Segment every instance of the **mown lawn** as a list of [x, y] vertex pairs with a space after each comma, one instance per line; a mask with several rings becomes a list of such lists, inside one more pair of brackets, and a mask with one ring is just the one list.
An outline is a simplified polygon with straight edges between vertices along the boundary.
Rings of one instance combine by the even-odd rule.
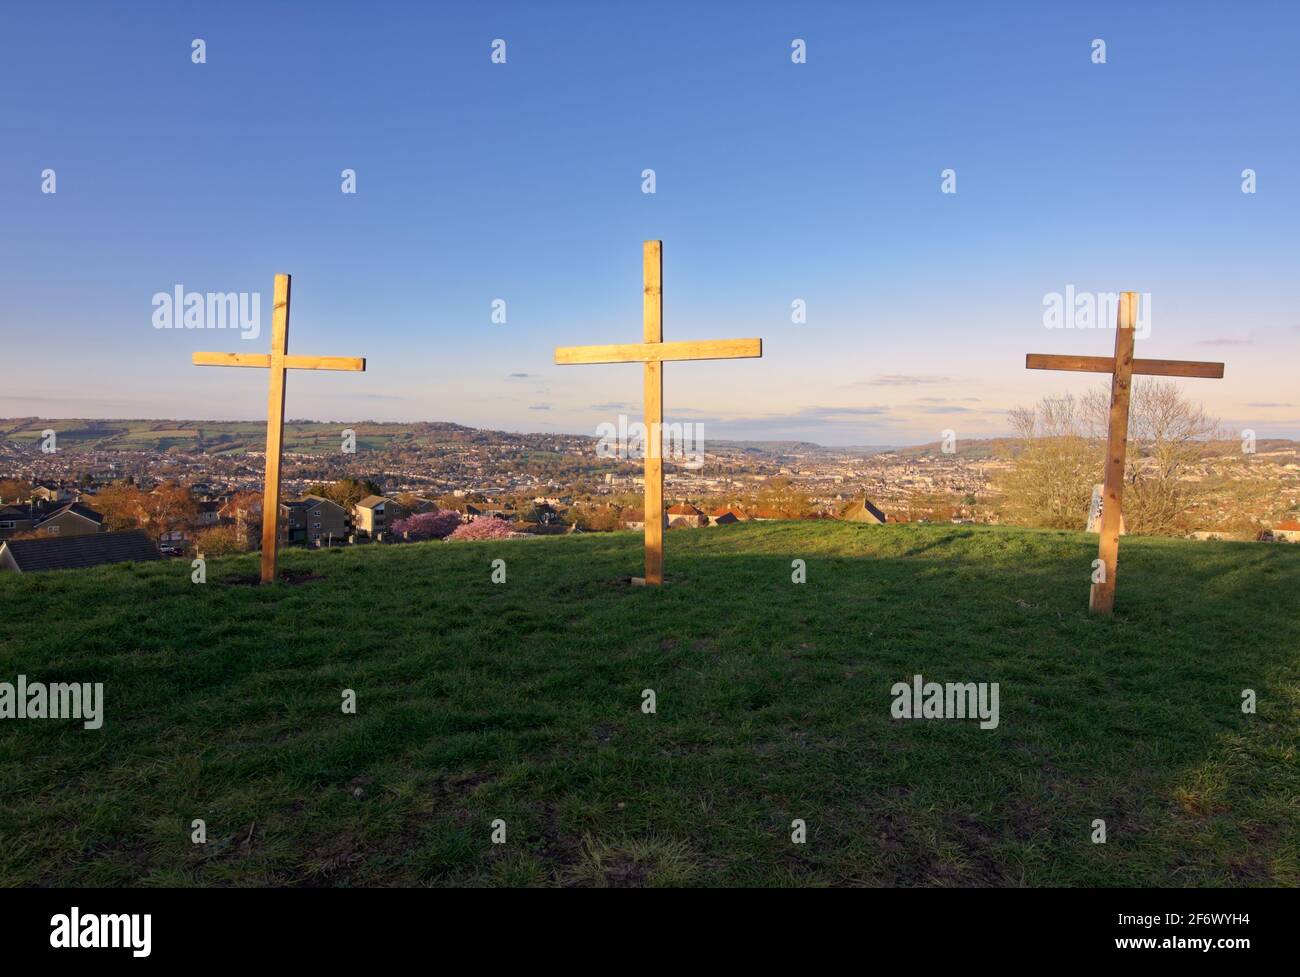
[[[1300, 546], [1124, 539], [1115, 618], [1091, 619], [1085, 611], [1095, 536], [1001, 528], [768, 523], [669, 533], [664, 589], [630, 588], [626, 578], [640, 571], [640, 536], [628, 533], [477, 543], [437, 543], [284, 554], [282, 567], [317, 578], [265, 589], [226, 582], [256, 573], [255, 556], [210, 561], [207, 584], [191, 584], [188, 561], [27, 576], [0, 574], [0, 680], [104, 682], [107, 719], [98, 732], [73, 721], [0, 721], [0, 885], [1293, 885], [1300, 881]], [[1000, 725], [892, 719], [890, 686], [919, 672], [929, 681], [1000, 682]], [[207, 845], [190, 842], [192, 819], [207, 821]], [[807, 584], [791, 583], [791, 560], [807, 561]], [[342, 689], [356, 690], [357, 715], [341, 711]], [[807, 844], [791, 843], [793, 819], [807, 822]], [[1242, 690], [1256, 690], [1258, 712], [1242, 714]], [[492, 560], [506, 560], [507, 582], [491, 583]], [[1107, 843], [1092, 843], [1094, 818], [1106, 821]], [[492, 844], [493, 820], [506, 821], [506, 844]], [[657, 714], [642, 713], [644, 689], [655, 690]]]

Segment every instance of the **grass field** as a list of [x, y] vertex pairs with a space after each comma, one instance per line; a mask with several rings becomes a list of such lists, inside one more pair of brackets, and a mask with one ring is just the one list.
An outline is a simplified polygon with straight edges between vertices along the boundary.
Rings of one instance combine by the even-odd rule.
[[[768, 523], [669, 533], [666, 586], [660, 592], [627, 585], [640, 566], [640, 537], [630, 533], [286, 553], [281, 562], [299, 581], [265, 589], [229, 582], [256, 573], [254, 556], [210, 562], [207, 584], [192, 584], [186, 561], [0, 578], [0, 681], [103, 681], [106, 722], [95, 732], [72, 720], [0, 722], [0, 885], [1295, 885], [1300, 879], [1300, 546], [1124, 539], [1116, 616], [1091, 619], [1085, 610], [1095, 536], [1001, 528]], [[1000, 725], [892, 719], [890, 686], [919, 672], [929, 681], [1000, 682]], [[192, 819], [206, 820], [208, 843], [190, 843]], [[791, 560], [807, 561], [807, 584], [791, 583]], [[356, 690], [357, 715], [341, 712], [342, 689]], [[1258, 713], [1242, 714], [1242, 689], [1256, 690]], [[806, 820], [807, 844], [791, 843], [792, 820]], [[506, 560], [507, 582], [491, 583], [492, 560]], [[657, 714], [641, 712], [643, 689], [656, 691]], [[506, 821], [506, 844], [491, 844], [493, 820]], [[1092, 843], [1093, 819], [1105, 819], [1107, 843]]]
[[[204, 421], [55, 419], [19, 418], [0, 420], [0, 439], [30, 444], [43, 441], [45, 429], [56, 431], [59, 450], [80, 451], [166, 451], [171, 448], [217, 454], [265, 451], [266, 425], [264, 421]], [[358, 449], [379, 451], [399, 442], [408, 441], [422, 425], [365, 422], [337, 423], [290, 421], [284, 427], [284, 448], [286, 452], [317, 454], [338, 453], [342, 428], [348, 427], [356, 432]]]

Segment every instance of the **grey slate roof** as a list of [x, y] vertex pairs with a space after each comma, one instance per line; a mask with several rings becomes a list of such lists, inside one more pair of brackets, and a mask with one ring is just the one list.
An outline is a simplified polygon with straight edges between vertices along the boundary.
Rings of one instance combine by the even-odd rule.
[[66, 511], [72, 512], [98, 524], [102, 524], [103, 518], [99, 512], [79, 502], [68, 502], [42, 513], [39, 519], [42, 523], [59, 515]]
[[149, 561], [161, 559], [160, 553], [149, 535], [141, 529], [128, 531], [5, 541], [2, 546], [8, 550], [22, 572], [91, 567], [104, 564], [132, 561]]

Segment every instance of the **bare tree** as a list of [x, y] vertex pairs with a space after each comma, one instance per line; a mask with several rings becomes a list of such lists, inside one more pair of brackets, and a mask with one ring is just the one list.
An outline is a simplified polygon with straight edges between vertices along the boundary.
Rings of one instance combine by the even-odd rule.
[[[1185, 532], [1190, 528], [1187, 512], [1196, 506], [1204, 489], [1195, 472], [1213, 452], [1213, 439], [1222, 436], [1220, 423], [1184, 396], [1179, 386], [1171, 381], [1135, 380], [1131, 392], [1128, 446], [1123, 506], [1127, 532], [1138, 534], [1171, 534]], [[1090, 433], [1103, 438], [1109, 412], [1109, 387], [1092, 390], [1081, 400]]]
[[1085, 522], [1092, 486], [1098, 479], [1104, 456], [1102, 444], [1089, 436], [1080, 403], [1071, 394], [1058, 397], [1047, 397], [1031, 408], [1015, 408], [1009, 416], [1017, 441], [1013, 467], [1000, 481], [1002, 518], [1023, 525], [1057, 528], [1082, 529]]
[[760, 487], [757, 496], [757, 507], [769, 510], [783, 518], [791, 519], [804, 518], [810, 513], [810, 503], [808, 494], [795, 486], [789, 477], [769, 477]]

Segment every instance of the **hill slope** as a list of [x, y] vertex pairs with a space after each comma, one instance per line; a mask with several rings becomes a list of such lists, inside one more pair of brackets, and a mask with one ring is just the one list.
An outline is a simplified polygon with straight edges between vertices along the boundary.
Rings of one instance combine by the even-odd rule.
[[[640, 536], [624, 534], [287, 553], [282, 565], [304, 577], [266, 589], [230, 582], [256, 573], [253, 557], [211, 562], [200, 586], [184, 561], [22, 577], [1, 573], [0, 680], [103, 681], [107, 718], [98, 732], [71, 721], [4, 721], [0, 737], [0, 884], [474, 884], [1291, 885], [1300, 881], [1296, 734], [1300, 695], [1300, 547], [1125, 539], [1116, 617], [1092, 620], [1084, 611], [1095, 536], [996, 528], [771, 523], [669, 533], [663, 591], [627, 586], [640, 564]], [[890, 687], [919, 673], [929, 681], [1000, 682], [1000, 725], [892, 719]], [[207, 821], [207, 845], [189, 841], [194, 818]], [[807, 844], [791, 844], [792, 820], [807, 821]], [[807, 584], [791, 583], [791, 560], [806, 560]], [[356, 690], [357, 715], [341, 712], [342, 690]], [[1257, 691], [1258, 714], [1242, 715], [1245, 688]], [[491, 583], [492, 559], [506, 560], [507, 582]], [[506, 844], [491, 844], [493, 820], [506, 821]], [[1106, 820], [1107, 843], [1092, 843], [1093, 819]], [[644, 689], [656, 692], [656, 714], [641, 711]]]
[[[60, 451], [178, 451], [214, 454], [264, 452], [266, 443], [266, 421], [227, 421], [124, 419], [20, 419], [0, 419], [0, 439], [35, 445], [47, 429], [57, 432]], [[361, 450], [380, 450], [435, 437], [442, 443], [487, 438], [495, 434], [446, 422], [395, 423], [364, 421], [344, 423], [288, 420], [284, 424], [284, 451], [311, 454], [337, 453], [341, 428], [354, 429]]]

